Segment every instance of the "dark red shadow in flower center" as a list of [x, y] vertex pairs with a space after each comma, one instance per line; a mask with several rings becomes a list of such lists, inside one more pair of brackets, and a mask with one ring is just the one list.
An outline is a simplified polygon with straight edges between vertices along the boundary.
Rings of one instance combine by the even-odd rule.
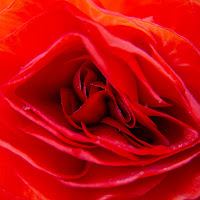
[[120, 122], [130, 128], [134, 127], [135, 123], [135, 119], [134, 114], [130, 111], [125, 103], [119, 95], [106, 80], [99, 71], [90, 60], [86, 60], [74, 75], [72, 87], [62, 88], [61, 87], [60, 92], [62, 107], [66, 117], [72, 126], [76, 128], [81, 129], [81, 122], [88, 126], [98, 124], [104, 118], [109, 116]]

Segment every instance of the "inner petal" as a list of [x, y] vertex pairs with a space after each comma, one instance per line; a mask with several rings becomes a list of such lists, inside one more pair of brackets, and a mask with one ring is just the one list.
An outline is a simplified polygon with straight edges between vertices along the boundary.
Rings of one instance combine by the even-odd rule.
[[107, 107], [105, 99], [107, 95], [106, 95], [105, 91], [101, 91], [94, 94], [82, 104], [80, 108], [71, 115], [71, 117], [76, 123], [80, 123], [83, 122], [87, 124], [94, 124], [99, 122], [107, 113]]

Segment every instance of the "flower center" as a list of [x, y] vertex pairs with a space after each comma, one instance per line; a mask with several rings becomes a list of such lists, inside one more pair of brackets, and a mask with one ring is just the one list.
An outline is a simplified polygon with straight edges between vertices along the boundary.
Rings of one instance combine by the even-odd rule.
[[117, 121], [130, 128], [134, 127], [135, 123], [135, 119], [134, 115], [128, 107], [126, 100], [119, 95], [102, 75], [96, 67], [88, 60], [84, 62], [84, 63], [75, 74], [73, 78], [73, 84], [71, 88], [61, 88], [60, 92], [61, 98], [62, 107], [66, 117], [71, 124], [76, 128], [80, 128], [82, 123], [88, 126], [97, 124], [101, 122], [105, 118], [112, 118]]

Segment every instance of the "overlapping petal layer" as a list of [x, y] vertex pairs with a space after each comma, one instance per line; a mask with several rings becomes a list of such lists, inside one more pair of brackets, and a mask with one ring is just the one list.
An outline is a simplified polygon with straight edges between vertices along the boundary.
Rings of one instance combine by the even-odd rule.
[[[7, 76], [1, 78], [3, 84], [10, 79], [10, 81], [1, 87], [2, 96], [0, 109], [1, 131], [0, 146], [4, 148], [5, 155], [11, 155], [13, 166], [13, 171], [24, 184], [18, 195], [11, 184], [10, 191], [12, 195], [40, 199], [77, 199], [81, 196], [85, 200], [90, 192], [90, 199], [109, 199], [147, 198], [151, 197], [157, 200], [163, 190], [177, 177], [179, 178], [184, 170], [195, 169], [189, 179], [191, 187], [184, 185], [165, 198], [172, 199], [177, 197], [194, 199], [198, 197], [199, 193], [195, 184], [199, 184], [199, 174], [197, 168], [199, 161], [197, 157], [200, 151], [199, 141], [200, 99], [198, 88], [200, 84], [198, 77], [199, 73], [200, 56], [198, 51], [191, 42], [164, 28], [140, 19], [127, 17], [103, 10], [90, 1], [60, 1], [49, 7], [41, 2], [28, 2], [41, 9], [36, 11], [27, 18], [22, 17], [25, 22], [18, 20], [20, 25], [9, 30], [10, 34], [0, 40], [0, 54], [3, 66], [8, 69], [11, 73], [3, 72]], [[10, 8], [19, 11], [18, 7], [21, 1], [17, 1], [3, 12], [14, 13]], [[31, 7], [27, 4], [23, 11], [28, 12]], [[21, 71], [17, 75], [11, 78], [17, 71]], [[28, 192], [27, 196], [23, 194], [24, 190]]]

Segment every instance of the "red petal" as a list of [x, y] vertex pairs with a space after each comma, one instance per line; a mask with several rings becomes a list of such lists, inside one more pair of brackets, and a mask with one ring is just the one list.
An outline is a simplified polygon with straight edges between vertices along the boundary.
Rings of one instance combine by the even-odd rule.
[[4, 200], [23, 199], [21, 200], [30, 199], [40, 200], [39, 196], [21, 180], [18, 176], [14, 170], [13, 164], [12, 163], [10, 159], [10, 155], [5, 149], [1, 148], [0, 149], [0, 161], [1, 159], [0, 166], [0, 197], [2, 200], [6, 199]]
[[186, 165], [182, 167], [168, 173], [165, 179], [163, 179], [161, 183], [151, 191], [142, 197], [137, 199], [138, 200], [147, 200], [151, 199], [158, 200], [163, 199], [163, 200], [184, 199], [198, 199], [200, 196], [200, 173], [199, 169], [200, 163], [200, 157], [196, 157]]

